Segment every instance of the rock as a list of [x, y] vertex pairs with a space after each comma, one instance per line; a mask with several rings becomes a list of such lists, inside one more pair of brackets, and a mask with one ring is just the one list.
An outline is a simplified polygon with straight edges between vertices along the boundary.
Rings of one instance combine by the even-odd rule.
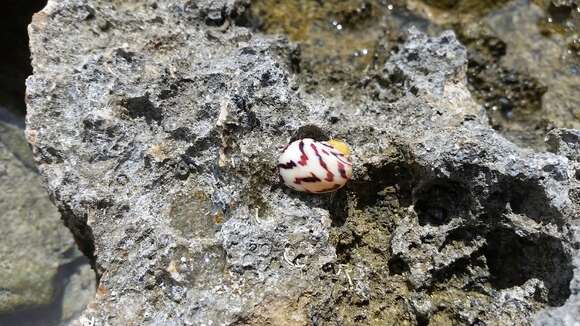
[[[498, 134], [488, 125], [486, 113], [472, 98], [466, 86], [466, 52], [451, 31], [432, 38], [411, 29], [406, 42], [370, 80], [359, 87], [357, 99], [304, 93], [293, 70], [295, 49], [283, 38], [260, 35], [234, 24], [206, 25], [209, 5], [173, 0], [161, 2], [124, 2], [67, 0], [51, 2], [34, 17], [30, 30], [34, 75], [27, 80], [28, 117], [26, 134], [50, 192], [85, 255], [90, 258], [101, 276], [96, 298], [76, 322], [118, 325], [201, 324], [265, 325], [306, 324], [529, 324], [542, 309], [562, 305], [578, 287], [573, 283], [576, 235], [572, 231], [579, 199], [568, 192], [578, 186], [569, 159], [553, 153], [535, 153], [521, 149]], [[353, 147], [354, 180], [332, 197], [295, 193], [281, 185], [274, 166], [280, 151], [306, 125], [313, 125], [332, 137], [343, 138]], [[230, 22], [236, 14], [227, 8], [244, 8], [243, 2], [227, 1], [223, 19]], [[99, 29], [99, 20], [112, 22], [108, 30]], [[341, 118], [332, 124], [326, 111]]]
[[[579, 321], [580, 311], [580, 296], [578, 290], [580, 286], [580, 256], [576, 255], [573, 262], [575, 267], [574, 277], [571, 284], [572, 294], [563, 306], [557, 308], [544, 310], [538, 315], [534, 322], [534, 325], [541, 326], [562, 326], [577, 325]], [[573, 231], [578, 235], [579, 229], [576, 227]], [[580, 193], [577, 189], [575, 193]]]
[[468, 48], [468, 85], [475, 99], [486, 107], [492, 126], [508, 139], [523, 147], [527, 147], [537, 151], [547, 151], [543, 140], [549, 131], [554, 128], [580, 129], [580, 103], [577, 96], [578, 72], [576, 68], [579, 64], [578, 45], [578, 32], [580, 25], [580, 13], [577, 9], [577, 1], [551, 0], [529, 2], [524, 0], [487, 2], [467, 0], [461, 1], [407, 0], [407, 8], [427, 20], [427, 25], [435, 24], [455, 29], [461, 42]]
[[[573, 278], [570, 285], [571, 295], [561, 307], [546, 310], [541, 312], [537, 317], [534, 324], [543, 326], [554, 325], [563, 326], [572, 325], [576, 325], [580, 320], [580, 255], [576, 254], [571, 262], [575, 267]], [[580, 180], [580, 149], [579, 145], [580, 131], [572, 129], [554, 129], [548, 133], [546, 141], [549, 149], [552, 152], [566, 157], [570, 160], [569, 175], [574, 176], [575, 180]], [[580, 186], [578, 182], [575, 182], [569, 191], [569, 196], [576, 204], [580, 203]], [[573, 233], [573, 238], [577, 240], [580, 235], [580, 229], [576, 221], [570, 231]]]
[[573, 161], [580, 162], [580, 131], [573, 129], [566, 129], [561, 128], [552, 130], [548, 133], [546, 142], [548, 146], [548, 149], [552, 152], [566, 157]]
[[96, 282], [94, 272], [90, 265], [81, 260], [82, 264], [78, 264], [74, 270], [74, 274], [70, 275], [66, 286], [64, 290], [61, 311], [61, 319], [64, 321], [73, 321], [85, 308], [87, 304], [91, 301], [95, 294], [95, 290]]
[[[0, 266], [0, 278], [2, 282], [0, 292], [0, 324], [12, 324], [27, 325], [37, 323], [41, 320], [48, 325], [57, 325], [60, 321], [58, 310], [62, 296], [62, 290], [67, 279], [66, 274], [71, 272], [69, 266], [72, 262], [86, 265], [86, 259], [73, 253], [78, 252], [69, 231], [62, 224], [58, 210], [50, 201], [42, 186], [40, 177], [37, 173], [22, 129], [0, 121], [0, 225], [0, 255], [2, 259]], [[82, 310], [92, 295], [77, 301], [77, 312]], [[89, 273], [83, 276], [84, 282], [94, 282], [95, 277]]]
[[6, 160], [8, 160], [11, 156], [18, 164], [34, 173], [36, 169], [32, 156], [32, 153], [23, 133], [23, 125], [21, 126], [12, 123], [12, 121], [19, 121], [11, 115], [5, 120], [1, 118], [1, 114], [3, 110], [1, 106], [0, 108], [0, 140], [6, 152]]
[[[69, 247], [74, 244], [67, 240], [67, 231], [65, 227], [55, 228], [54, 224], [59, 218], [58, 211], [51, 205], [40, 184], [39, 178], [22, 163], [4, 144], [5, 138], [17, 138], [22, 131], [2, 123], [2, 141], [0, 145], [0, 175], [2, 179], [2, 197], [0, 204], [2, 231], [1, 238], [2, 265], [0, 278], [3, 280], [0, 298], [0, 313], [6, 314], [27, 306], [46, 305], [51, 302], [54, 291], [52, 280], [56, 276], [58, 264], [58, 256], [67, 248], [62, 244], [67, 243]], [[19, 249], [24, 246], [29, 247], [29, 253]], [[14, 142], [17, 152], [21, 150], [20, 145]]]

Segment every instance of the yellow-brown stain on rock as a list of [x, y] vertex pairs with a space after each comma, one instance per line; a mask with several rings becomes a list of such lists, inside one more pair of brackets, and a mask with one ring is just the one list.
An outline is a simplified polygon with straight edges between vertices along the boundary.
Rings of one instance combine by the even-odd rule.
[[43, 30], [46, 25], [48, 20], [48, 16], [44, 11], [40, 11], [32, 15], [31, 28], [35, 28], [39, 30]]
[[265, 300], [254, 310], [250, 316], [242, 321], [239, 321], [233, 324], [239, 326], [243, 325], [250, 326], [300, 326], [313, 325], [308, 317], [308, 305], [311, 299], [308, 295], [304, 295], [297, 298], [281, 298], [277, 297], [273, 298], [269, 298]]
[[169, 158], [169, 153], [170, 151], [165, 144], [153, 144], [146, 152], [146, 154], [158, 162], [162, 162], [167, 159]]

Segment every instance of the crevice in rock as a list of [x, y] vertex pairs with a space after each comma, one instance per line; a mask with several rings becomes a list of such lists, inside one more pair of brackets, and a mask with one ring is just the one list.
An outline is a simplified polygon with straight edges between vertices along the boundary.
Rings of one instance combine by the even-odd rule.
[[553, 222], [560, 225], [564, 222], [561, 220], [562, 215], [558, 210], [552, 207], [550, 203], [544, 188], [535, 182], [526, 180], [515, 179], [510, 182], [509, 181], [505, 188], [511, 190], [511, 193], [507, 193], [507, 199], [514, 213], [526, 215], [527, 217], [531, 218], [540, 223], [548, 223]]
[[500, 219], [502, 215], [511, 210], [511, 212], [525, 216], [534, 220], [539, 223], [554, 223], [560, 227], [564, 222], [562, 214], [551, 204], [545, 189], [535, 180], [505, 176], [499, 179], [498, 184], [494, 186], [484, 205], [486, 215], [495, 220]]
[[86, 225], [87, 217], [78, 218], [70, 207], [62, 205], [58, 206], [61, 216], [61, 217], [65, 225], [71, 232], [78, 247], [88, 260], [96, 276], [96, 285], [98, 285], [102, 274], [98, 267], [97, 260], [95, 253], [95, 241], [91, 226]]
[[352, 253], [353, 249], [363, 245], [361, 238], [355, 234], [347, 232], [341, 235], [341, 240], [336, 246], [337, 263], [341, 264], [346, 264], [350, 263], [353, 258]]
[[475, 227], [461, 227], [463, 228], [458, 228], [448, 233], [443, 243], [440, 248], [440, 250], [444, 248], [454, 242], [458, 242], [462, 243], [467, 244], [471, 243], [479, 237], [480, 237], [479, 232]]
[[331, 227], [339, 227], [345, 224], [348, 216], [348, 195], [345, 189], [341, 189], [333, 194], [331, 198], [329, 207], [330, 215], [332, 220]]
[[294, 133], [289, 142], [289, 144], [299, 139], [309, 138], [313, 139], [317, 141], [325, 141], [329, 140], [329, 136], [327, 132], [315, 125], [304, 125], [297, 129]]

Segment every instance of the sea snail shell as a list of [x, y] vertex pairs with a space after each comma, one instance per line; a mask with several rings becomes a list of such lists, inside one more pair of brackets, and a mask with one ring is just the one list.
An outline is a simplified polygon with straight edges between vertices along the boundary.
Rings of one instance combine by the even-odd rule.
[[349, 158], [350, 151], [345, 143], [337, 140], [331, 140], [323, 142], [319, 142], [309, 138], [295, 140], [285, 148], [278, 161], [278, 168], [280, 175], [286, 186], [298, 191], [313, 193], [322, 193], [335, 191], [345, 185], [352, 175], [352, 164]]

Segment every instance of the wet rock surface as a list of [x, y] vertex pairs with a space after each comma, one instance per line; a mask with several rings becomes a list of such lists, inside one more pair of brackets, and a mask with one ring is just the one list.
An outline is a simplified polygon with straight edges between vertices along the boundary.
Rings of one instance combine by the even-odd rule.
[[453, 28], [469, 50], [469, 86], [475, 98], [486, 107], [494, 128], [519, 145], [542, 151], [546, 150], [543, 140], [546, 134], [554, 128], [580, 128], [580, 115], [578, 98], [579, 60], [577, 43], [579, 38], [580, 12], [576, 1], [496, 1], [486, 2], [465, 0], [454, 2], [455, 6], [447, 7], [439, 5], [446, 1], [409, 1], [409, 7], [442, 27]]
[[[531, 324], [539, 312], [553, 321], [573, 311], [578, 290], [577, 269], [578, 164], [568, 131], [555, 132], [549, 146], [553, 153], [537, 153], [519, 148], [492, 129], [485, 111], [468, 90], [468, 51], [451, 31], [429, 37], [412, 28], [402, 40], [390, 39], [390, 51], [351, 93], [320, 95], [297, 74], [298, 49], [283, 38], [255, 33], [245, 27], [246, 1], [153, 1], [125, 2], [66, 0], [52, 2], [34, 17], [30, 30], [34, 75], [27, 80], [27, 135], [40, 171], [55, 202], [85, 255], [90, 258], [101, 279], [95, 300], [76, 322], [117, 325], [136, 324], [231, 324], [235, 325], [334, 324]], [[332, 197], [295, 193], [281, 186], [274, 166], [280, 151], [303, 126], [316, 125], [320, 133], [344, 139], [353, 147], [354, 180]]]
[[413, 25], [429, 35], [436, 36], [446, 29], [453, 29], [468, 51], [468, 86], [475, 99], [486, 108], [492, 127], [520, 146], [545, 151], [544, 136], [554, 128], [580, 128], [578, 94], [579, 40], [580, 12], [575, 1], [482, 1], [470, 0], [460, 1], [410, 0], [406, 1], [358, 0], [348, 1], [274, 0], [270, 1], [256, 1], [251, 8], [250, 26], [269, 33], [284, 33], [299, 45], [296, 51], [300, 56], [300, 63], [294, 65], [305, 91], [355, 98], [359, 95], [357, 86], [366, 83], [368, 77], [375, 76], [391, 53], [396, 51], [408, 28]]

